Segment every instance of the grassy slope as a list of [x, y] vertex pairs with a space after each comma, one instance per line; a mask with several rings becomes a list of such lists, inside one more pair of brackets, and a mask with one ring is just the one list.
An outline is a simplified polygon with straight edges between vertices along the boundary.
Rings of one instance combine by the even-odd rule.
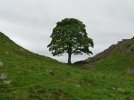
[[[2, 80], [0, 80], [0, 100], [91, 100], [128, 100], [133, 100], [134, 98], [134, 82], [133, 84], [134, 79], [133, 76], [129, 76], [124, 74], [123, 75], [121, 70], [114, 70], [116, 66], [117, 65], [113, 59], [114, 57], [109, 57], [108, 59], [104, 59], [95, 63], [97, 67], [97, 71], [88, 71], [75, 68], [72, 68], [66, 64], [60, 63], [52, 59], [34, 54], [18, 46], [2, 34], [0, 32], [0, 61], [4, 62], [4, 67], [0, 69], [0, 73], [6, 73], [8, 77], [7, 81], [8, 80], [12, 81], [10, 85], [8, 86], [4, 84]], [[109, 62], [111, 60], [114, 62], [109, 64], [104, 62]], [[133, 62], [132, 62], [127, 61], [133, 66]], [[121, 67], [125, 64], [121, 64], [120, 67]], [[112, 66], [108, 68], [107, 66]]]
[[[121, 42], [117, 44], [113, 50], [104, 57], [99, 60], [93, 62], [88, 65], [92, 64], [96, 66], [97, 70], [97, 71], [101, 72], [102, 75], [106, 75], [105, 76], [104, 80], [105, 78], [107, 81], [108, 86], [110, 82], [111, 85], [109, 86], [113, 88], [113, 89], [121, 92], [122, 95], [119, 96], [120, 99], [116, 99], [119, 100], [134, 100], [134, 68], [134, 38], [124, 41]], [[121, 87], [123, 89], [120, 91]], [[129, 50], [131, 47], [131, 51]]]

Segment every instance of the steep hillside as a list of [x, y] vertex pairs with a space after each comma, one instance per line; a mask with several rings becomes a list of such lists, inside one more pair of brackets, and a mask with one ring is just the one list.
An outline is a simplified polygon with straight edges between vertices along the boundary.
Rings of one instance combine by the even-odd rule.
[[[59, 62], [50, 58], [38, 55], [30, 52], [19, 46], [12, 41], [7, 37], [4, 34], [0, 33], [0, 63], [2, 63], [2, 65], [0, 65], [0, 100], [30, 100], [52, 100], [60, 98], [64, 98], [65, 100], [69, 100], [69, 98], [76, 98], [76, 94], [80, 94], [80, 93], [75, 91], [78, 89], [77, 84], [77, 78], [83, 74], [80, 75], [78, 74], [80, 70], [76, 69], [74, 69], [65, 64]], [[84, 96], [78, 97], [81, 98]], [[73, 95], [73, 96], [70, 95], [74, 94]]]
[[[101, 61], [96, 63], [97, 69], [97, 70], [92, 71], [86, 70], [82, 70], [78, 68], [72, 68], [72, 67], [65, 64], [59, 62], [48, 57], [38, 55], [30, 52], [19, 46], [12, 41], [7, 37], [4, 34], [0, 33], [0, 100], [134, 100], [134, 79], [132, 75], [129, 75], [120, 71], [115, 72], [111, 70], [105, 70], [106, 66], [112, 68], [111, 66], [112, 64], [107, 65], [102, 63], [100, 66]], [[118, 58], [119, 60], [122, 58]], [[130, 61], [125, 61], [128, 62]]]
[[134, 54], [134, 37], [131, 39], [124, 39], [121, 41], [120, 41], [116, 44], [111, 46], [107, 49], [100, 53], [91, 58], [87, 59], [87, 61], [92, 62], [97, 61], [101, 59], [109, 56], [114, 54], [115, 53], [120, 53], [118, 52], [122, 53], [127, 54], [125, 55], [132, 53], [130, 54]]
[[87, 60], [89, 64], [94, 64], [92, 63], [96, 64], [96, 67], [97, 65], [99, 69], [104, 69], [119, 70], [124, 70], [126, 68], [134, 68], [134, 37], [130, 39], [124, 39], [121, 41], [120, 41], [116, 44], [111, 46], [107, 49], [93, 57], [88, 59], [89, 60]]

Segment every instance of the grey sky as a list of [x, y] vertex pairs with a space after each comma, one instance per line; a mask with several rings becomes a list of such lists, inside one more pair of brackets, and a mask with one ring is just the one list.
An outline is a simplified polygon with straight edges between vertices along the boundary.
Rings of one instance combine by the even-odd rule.
[[[94, 40], [95, 46], [92, 50], [94, 54], [100, 52], [108, 47], [112, 44], [124, 38], [130, 38], [134, 36], [134, 27], [133, 29], [134, 23], [134, 0], [0, 0], [0, 31], [5, 33], [7, 35], [18, 44], [22, 46], [27, 49], [39, 54], [41, 54], [52, 57], [51, 53], [49, 53], [47, 46], [51, 40], [50, 37], [52, 30], [55, 26], [57, 21], [59, 21], [63, 19], [64, 18], [76, 18], [82, 21], [86, 24], [87, 27], [86, 27], [88, 35]], [[82, 55], [78, 56], [73, 56], [73, 61], [84, 59], [89, 57], [85, 55], [81, 56]], [[66, 62], [67, 60], [67, 55], [60, 57], [54, 57], [59, 60]]]

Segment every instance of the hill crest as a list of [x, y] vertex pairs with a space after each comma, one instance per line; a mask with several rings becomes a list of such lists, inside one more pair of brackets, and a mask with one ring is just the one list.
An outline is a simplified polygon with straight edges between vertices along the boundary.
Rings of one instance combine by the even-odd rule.
[[120, 41], [116, 44], [111, 45], [108, 49], [106, 49], [103, 51], [97, 54], [93, 57], [87, 59], [86, 61], [90, 63], [91, 61], [91, 63], [99, 60], [113, 54], [114, 53], [122, 52], [123, 53], [127, 53], [125, 54], [130, 53], [134, 53], [134, 37], [130, 39], [122, 39], [122, 41]]

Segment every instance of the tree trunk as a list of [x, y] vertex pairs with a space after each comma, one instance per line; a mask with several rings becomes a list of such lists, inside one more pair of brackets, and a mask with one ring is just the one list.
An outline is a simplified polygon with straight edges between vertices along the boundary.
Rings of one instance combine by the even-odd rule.
[[68, 64], [71, 64], [71, 53], [68, 53]]

